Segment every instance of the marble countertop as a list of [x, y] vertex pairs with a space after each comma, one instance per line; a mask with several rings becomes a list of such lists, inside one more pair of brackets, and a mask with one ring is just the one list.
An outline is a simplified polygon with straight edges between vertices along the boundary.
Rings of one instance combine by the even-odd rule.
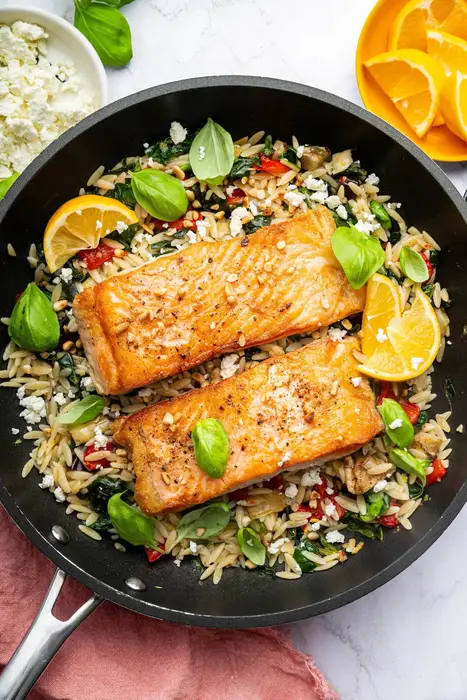
[[[249, 74], [288, 79], [325, 89], [360, 104], [353, 68], [358, 35], [367, 15], [376, 2], [370, 0], [258, 0], [136, 0], [123, 10], [132, 28], [134, 58], [127, 68], [108, 71], [111, 101], [153, 85], [188, 77], [218, 74]], [[467, 569], [464, 552], [459, 553], [467, 527], [467, 511], [466, 507], [455, 521], [427, 553], [398, 577], [365, 598], [329, 614], [291, 625], [294, 640], [303, 651], [309, 652], [345, 700], [464, 700], [467, 696], [467, 637], [462, 626], [467, 618]], [[28, 0], [26, 4], [53, 11], [72, 21], [72, 0]], [[450, 165], [445, 170], [462, 193], [467, 187], [467, 166]]]

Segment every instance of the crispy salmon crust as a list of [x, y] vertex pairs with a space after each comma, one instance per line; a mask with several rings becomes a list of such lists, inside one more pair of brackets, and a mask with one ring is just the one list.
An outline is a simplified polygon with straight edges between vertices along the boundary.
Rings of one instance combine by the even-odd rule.
[[332, 215], [324, 206], [270, 227], [266, 227], [247, 237], [217, 242], [200, 242], [172, 255], [162, 257], [128, 273], [120, 274], [85, 290], [74, 299], [73, 310], [95, 383], [100, 393], [110, 394], [124, 393], [148, 383], [172, 376], [231, 350], [262, 344], [296, 333], [309, 332], [363, 310], [366, 291], [352, 289], [331, 249], [331, 237], [335, 227]]
[[[151, 515], [191, 507], [252, 482], [270, 478], [283, 469], [297, 469], [351, 453], [372, 439], [383, 427], [368, 380], [359, 375], [352, 351], [360, 347], [354, 338], [341, 341], [319, 340], [289, 354], [260, 363], [242, 374], [149, 407], [127, 418], [117, 429], [114, 439], [131, 452], [136, 476], [135, 500], [143, 510]], [[190, 434], [196, 422], [208, 416], [222, 420], [229, 437], [230, 454], [226, 470], [222, 478], [210, 478], [196, 463]], [[172, 425], [167, 425], [163, 419], [168, 412], [176, 419]], [[356, 386], [350, 381], [357, 376], [362, 380]]]

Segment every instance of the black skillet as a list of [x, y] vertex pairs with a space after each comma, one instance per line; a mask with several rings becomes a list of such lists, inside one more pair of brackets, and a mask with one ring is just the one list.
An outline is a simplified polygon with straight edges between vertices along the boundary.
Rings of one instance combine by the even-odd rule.
[[[367, 169], [381, 176], [382, 190], [404, 204], [401, 210], [406, 220], [431, 233], [443, 245], [438, 274], [454, 300], [450, 313], [453, 340], [434, 376], [437, 411], [448, 410], [445, 388], [453, 381], [456, 393], [451, 398], [454, 425], [464, 421], [467, 404], [464, 388], [466, 366], [463, 328], [467, 321], [467, 205], [441, 170], [408, 139], [380, 119], [341, 98], [305, 86], [277, 80], [236, 76], [193, 79], [152, 88], [107, 106], [66, 133], [37, 158], [16, 183], [0, 205], [1, 263], [0, 317], [9, 315], [17, 293], [31, 280], [31, 272], [25, 260], [31, 241], [40, 242], [48, 218], [65, 201], [74, 196], [99, 164], [111, 166], [125, 155], [142, 153], [142, 142], [153, 142], [167, 135], [170, 122], [176, 119], [193, 131], [211, 116], [237, 138], [261, 129], [287, 140], [295, 133], [301, 143], [328, 145], [335, 151], [351, 147]], [[361, 554], [322, 575], [306, 575], [293, 583], [234, 568], [225, 572], [220, 586], [199, 582], [199, 572], [193, 563], [185, 562], [179, 570], [168, 557], [150, 568], [139, 550], [121, 554], [108, 542], [95, 542], [80, 534], [77, 521], [67, 516], [49, 493], [38, 490], [39, 477], [35, 472], [23, 481], [20, 468], [28, 458], [28, 444], [15, 446], [10, 427], [19, 426], [17, 398], [11, 389], [0, 392], [1, 411], [0, 442], [3, 465], [0, 478], [0, 501], [28, 538], [61, 569], [97, 594], [75, 620], [54, 632], [53, 618], [45, 614], [53, 634], [44, 634], [44, 619], [35, 626], [35, 640], [16, 654], [16, 664], [0, 681], [0, 698], [22, 698], [69, 632], [97, 605], [101, 597], [148, 616], [191, 625], [237, 628], [275, 625], [327, 612], [363, 596], [391, 579], [417, 558], [441, 535], [467, 499], [464, 436], [453, 431], [449, 475], [429, 492], [432, 498], [413, 517], [413, 530], [387, 534], [384, 543], [367, 542]], [[13, 242], [19, 257], [11, 259], [5, 250], [8, 241]], [[55, 581], [54, 596], [58, 592], [62, 575]], [[7, 333], [2, 330], [1, 344], [7, 344]]]

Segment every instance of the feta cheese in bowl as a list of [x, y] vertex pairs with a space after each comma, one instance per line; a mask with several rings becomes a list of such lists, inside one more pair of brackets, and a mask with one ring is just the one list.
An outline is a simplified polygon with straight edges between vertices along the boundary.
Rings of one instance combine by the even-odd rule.
[[107, 88], [105, 71], [93, 47], [72, 25], [58, 17], [40, 10], [6, 7], [0, 9], [0, 181], [23, 171], [34, 158], [62, 133], [107, 102]]

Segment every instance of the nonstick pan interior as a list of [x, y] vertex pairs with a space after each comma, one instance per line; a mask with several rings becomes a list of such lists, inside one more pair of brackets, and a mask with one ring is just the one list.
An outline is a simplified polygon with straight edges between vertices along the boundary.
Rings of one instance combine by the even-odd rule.
[[[431, 233], [443, 246], [438, 275], [454, 301], [450, 310], [452, 342], [434, 376], [437, 412], [450, 408], [444, 394], [446, 380], [452, 380], [457, 394], [451, 397], [454, 427], [463, 421], [467, 407], [464, 385], [466, 371], [464, 329], [467, 319], [467, 288], [465, 282], [467, 247], [466, 205], [439, 168], [404, 137], [379, 119], [341, 99], [307, 87], [268, 79], [241, 77], [216, 77], [185, 81], [147, 90], [104, 108], [61, 137], [28, 168], [0, 205], [1, 316], [9, 315], [16, 296], [32, 278], [25, 258], [31, 242], [40, 243], [46, 221], [59, 205], [75, 195], [98, 165], [112, 166], [124, 156], [142, 152], [142, 144], [166, 137], [171, 120], [177, 120], [190, 129], [198, 128], [210, 115], [237, 138], [261, 129], [287, 140], [295, 133], [300, 143], [328, 145], [335, 151], [351, 147], [366, 169], [380, 175], [383, 191], [403, 203], [402, 214], [407, 221]], [[0, 500], [27, 536], [62, 569], [104, 597], [146, 615], [191, 624], [228, 627], [252, 627], [286, 622], [328, 611], [362, 596], [389, 580], [424, 552], [453, 519], [466, 500], [464, 436], [453, 431], [449, 475], [430, 490], [431, 499], [413, 516], [413, 530], [386, 534], [384, 543], [366, 542], [361, 554], [323, 574], [307, 575], [293, 582], [272, 578], [258, 571], [226, 570], [220, 585], [199, 581], [199, 571], [193, 562], [184, 562], [179, 570], [168, 556], [150, 567], [139, 550], [119, 553], [110, 542], [96, 542], [80, 534], [77, 520], [67, 516], [49, 493], [38, 489], [39, 475], [35, 472], [22, 480], [21, 467], [28, 458], [28, 443], [15, 446], [11, 427], [23, 428], [14, 391], [4, 389], [0, 394], [0, 446], [2, 457], [0, 476]], [[72, 540], [61, 546], [50, 533], [55, 523], [66, 528]], [[145, 591], [132, 592], [124, 581], [130, 576], [138, 576], [146, 585]], [[14, 243], [18, 258], [10, 258], [5, 250], [8, 241]], [[4, 346], [9, 340], [4, 329], [0, 339]]]

